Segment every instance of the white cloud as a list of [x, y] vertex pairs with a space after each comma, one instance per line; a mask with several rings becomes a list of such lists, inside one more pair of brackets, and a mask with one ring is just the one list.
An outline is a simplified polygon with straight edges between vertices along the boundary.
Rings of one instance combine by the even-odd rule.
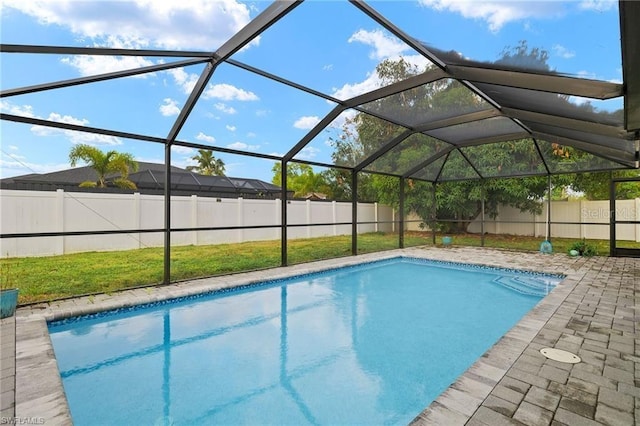
[[[85, 55], [62, 58], [61, 62], [69, 65], [77, 69], [81, 75], [86, 76], [144, 67], [154, 65], [154, 62], [143, 57], [129, 56], [107, 56]], [[146, 47], [146, 42], [123, 36], [109, 36], [103, 45], [95, 43], [93, 47], [104, 47], [105, 45], [114, 48], [121, 48], [125, 49], [140, 48]], [[154, 73], [147, 73], [134, 76], [134, 78], [145, 78]]]
[[236, 126], [228, 125], [225, 126], [227, 130], [231, 132], [235, 132], [236, 130]]
[[333, 90], [332, 96], [341, 100], [346, 100], [351, 98], [371, 91], [381, 87], [382, 83], [380, 79], [375, 72], [367, 75], [366, 79], [360, 82], [351, 84], [347, 83], [342, 87]]
[[213, 136], [207, 135], [202, 132], [199, 132], [196, 136], [196, 138], [197, 140], [206, 142], [210, 143], [214, 143], [216, 140]]
[[316, 157], [316, 156], [320, 151], [320, 149], [311, 146], [307, 146], [302, 149], [296, 156], [296, 158], [306, 160], [310, 160]]
[[12, 151], [16, 151], [20, 149], [16, 146], [14, 145], [10, 145], [9, 144], [8, 149]]
[[252, 92], [244, 90], [228, 84], [223, 83], [221, 84], [209, 85], [202, 95], [206, 99], [214, 98], [228, 101], [232, 100], [247, 101], [256, 101], [260, 98]]
[[257, 136], [256, 133], [252, 132], [248, 132], [246, 136], [250, 138], [253, 138]]
[[0, 111], [10, 114], [25, 117], [34, 118], [35, 116], [33, 111], [33, 107], [29, 105], [16, 105], [12, 104], [8, 101], [0, 100]]
[[166, 71], [173, 77], [176, 84], [181, 87], [182, 91], [187, 94], [190, 94], [198, 80], [198, 75], [186, 72], [183, 68], [175, 68]]
[[[260, 98], [252, 92], [241, 89], [229, 84], [223, 83], [214, 85], [209, 84], [202, 95], [203, 99], [209, 99], [213, 98], [228, 101], [236, 100], [241, 101], [256, 101]], [[172, 69], [167, 71], [173, 78], [176, 84], [181, 87], [182, 91], [186, 94], [190, 94], [195, 86], [199, 78], [198, 74], [188, 73], [182, 68]], [[221, 102], [214, 104], [215, 108], [228, 114], [235, 114], [237, 111], [233, 108], [228, 106]]]
[[[38, 125], [33, 125], [30, 130], [34, 134], [41, 137], [52, 136], [57, 136], [61, 135], [66, 137], [73, 143], [83, 143], [95, 145], [103, 144], [104, 145], [119, 145], [123, 142], [117, 137], [56, 128]], [[28, 105], [15, 105], [5, 101], [0, 101], [0, 111], [25, 117], [43, 119], [34, 113], [32, 106]], [[50, 113], [46, 120], [56, 122], [70, 124], [80, 126], [85, 126], [89, 124], [89, 120], [76, 118], [69, 115], [63, 115], [56, 113]]]
[[268, 115], [269, 115], [270, 111], [266, 110], [256, 110], [256, 116], [260, 117], [264, 117]]
[[294, 126], [295, 128], [302, 129], [311, 129], [317, 124], [321, 121], [320, 120], [317, 116], [304, 116], [295, 121]]
[[126, 40], [132, 40], [152, 46], [173, 49], [185, 48], [202, 49], [209, 51], [215, 50], [247, 24], [251, 19], [249, 7], [235, 0], [193, 0], [171, 1], [140, 0], [109, 2], [66, 0], [47, 1], [41, 0], [3, 0], [3, 7], [13, 8], [36, 18], [43, 25], [55, 25], [67, 28], [79, 36], [102, 42], [110, 41], [110, 37], [116, 36]]
[[[105, 135], [89, 133], [78, 131], [36, 125], [31, 127], [31, 132], [38, 136], [56, 136], [61, 135], [68, 138], [73, 143], [80, 143], [94, 145], [121, 145], [122, 141], [117, 137]], [[89, 124], [88, 119], [80, 119], [67, 115], [63, 116], [57, 113], [50, 113], [47, 120], [56, 122], [76, 125], [81, 126], [85, 126]]]
[[574, 104], [579, 106], [590, 103], [591, 101], [591, 99], [583, 97], [577, 96], [570, 96], [568, 99], [568, 101]]
[[163, 116], [174, 116], [179, 114], [181, 110], [180, 109], [177, 105], [177, 101], [174, 100], [170, 98], [166, 98], [163, 100], [163, 104], [159, 107], [159, 110]]
[[587, 10], [592, 10], [600, 12], [609, 10], [615, 8], [619, 2], [616, 0], [584, 0], [580, 2], [580, 8]]
[[54, 163], [42, 164], [24, 161], [24, 157], [21, 157], [13, 155], [9, 155], [4, 158], [0, 158], [0, 178], [4, 178], [34, 173], [46, 173], [68, 169], [69, 167], [69, 163]]
[[576, 73], [580, 78], [591, 79], [597, 79], [596, 75], [595, 73], [583, 70]]
[[237, 113], [237, 110], [232, 107], [228, 106], [223, 103], [216, 103], [214, 106], [216, 109], [224, 113], [232, 115]]
[[328, 64], [324, 66], [323, 65], [322, 70], [327, 71], [332, 71], [333, 69], [333, 64]]
[[329, 124], [327, 131], [332, 129], [341, 132], [344, 128], [347, 122], [352, 120], [356, 114], [356, 110], [345, 110]]
[[381, 30], [367, 31], [363, 29], [359, 30], [350, 37], [348, 43], [359, 42], [373, 47], [374, 49], [370, 54], [370, 58], [380, 60], [387, 58], [399, 56], [405, 50], [410, 49], [407, 45], [392, 36], [385, 33]]
[[461, 14], [464, 18], [483, 20], [487, 22], [492, 32], [498, 32], [505, 24], [516, 21], [520, 21], [530, 18], [544, 18], [558, 16], [563, 13], [563, 6], [560, 2], [550, 1], [492, 1], [458, 0], [420, 0], [421, 5], [440, 11], [448, 11]]
[[575, 52], [569, 50], [565, 47], [561, 45], [557, 44], [555, 44], [552, 48], [555, 55], [561, 57], [565, 59], [569, 59], [575, 57]]
[[[363, 81], [355, 83], [348, 83], [340, 88], [333, 88], [332, 96], [341, 100], [346, 100], [351, 98], [368, 92], [384, 86], [383, 82], [373, 70], [366, 77]], [[431, 62], [427, 59], [419, 55], [412, 55], [410, 56], [402, 56], [403, 60], [414, 66], [419, 70], [424, 70], [428, 67], [432, 66]]]
[[227, 145], [227, 148], [239, 150], [250, 151], [254, 151], [260, 148], [260, 145], [251, 145], [241, 142], [234, 142], [234, 143]]
[[188, 155], [192, 153], [194, 151], [193, 148], [182, 146], [176, 145], [172, 145], [171, 147], [172, 151], [178, 154], [184, 155]]

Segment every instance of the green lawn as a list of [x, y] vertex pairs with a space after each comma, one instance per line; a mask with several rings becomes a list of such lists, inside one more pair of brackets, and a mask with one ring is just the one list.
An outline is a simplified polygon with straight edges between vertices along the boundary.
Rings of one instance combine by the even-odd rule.
[[[8, 277], [20, 288], [19, 304], [24, 304], [94, 293], [108, 293], [127, 288], [157, 284], [163, 280], [163, 248], [146, 248], [136, 250], [105, 252], [92, 252], [46, 257], [13, 258], [0, 260], [3, 281]], [[279, 266], [281, 249], [279, 240], [233, 244], [173, 247], [171, 251], [171, 280], [175, 281]], [[318, 238], [289, 240], [287, 257], [290, 264], [351, 255], [351, 236]], [[485, 237], [485, 247], [491, 247], [530, 251], [538, 250], [542, 238], [491, 235]], [[365, 253], [398, 248], [398, 234], [371, 233], [360, 235], [358, 239], [358, 253]], [[428, 233], [408, 232], [405, 236], [405, 247], [432, 245], [432, 235]], [[480, 246], [480, 235], [453, 235], [453, 245]], [[553, 239], [554, 252], [566, 252], [575, 240], [563, 239]], [[587, 241], [597, 246], [599, 254], [607, 255], [609, 251], [608, 240]]]

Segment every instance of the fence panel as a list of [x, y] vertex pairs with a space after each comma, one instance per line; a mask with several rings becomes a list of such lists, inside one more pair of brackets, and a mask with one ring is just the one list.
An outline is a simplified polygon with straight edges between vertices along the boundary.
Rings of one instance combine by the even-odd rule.
[[[164, 227], [164, 197], [155, 195], [99, 193], [81, 193], [38, 191], [0, 190], [0, 223], [3, 234], [76, 231], [95, 231], [125, 229], [159, 229]], [[281, 200], [236, 199], [189, 196], [174, 196], [172, 200], [172, 227], [177, 228], [274, 225], [273, 228], [175, 232], [171, 234], [172, 245], [190, 245], [231, 243], [262, 240], [275, 240], [280, 238]], [[95, 239], [91, 236], [43, 237], [0, 239], [0, 257], [53, 255], [73, 252], [117, 250], [163, 246], [164, 240], [163, 233], [108, 234]], [[609, 239], [609, 201], [581, 201], [553, 201], [551, 205], [551, 222], [568, 222], [551, 224], [551, 238]], [[299, 224], [351, 222], [352, 204], [348, 202], [337, 202], [292, 200], [287, 202], [288, 224]], [[537, 236], [546, 236], [546, 203], [540, 215], [533, 215], [508, 206], [500, 206], [495, 220], [486, 217], [484, 229], [486, 233]], [[321, 226], [297, 226], [288, 228], [288, 239], [351, 234], [351, 225], [332, 225]], [[358, 222], [390, 222], [395, 216], [392, 207], [376, 204], [358, 203]], [[616, 215], [619, 220], [640, 220], [640, 199], [616, 201]], [[640, 242], [640, 225], [624, 224], [617, 228], [617, 239]], [[358, 232], [391, 232], [395, 227], [390, 223], [358, 224]], [[469, 232], [478, 233], [482, 230], [480, 220], [476, 219], [468, 228]], [[407, 230], [425, 230], [416, 222], [407, 222]], [[419, 219], [414, 215], [408, 215], [407, 220]]]
[[[72, 193], [66, 192], [1, 190], [0, 197], [2, 234], [77, 231], [96, 231], [130, 229], [160, 229], [164, 227], [164, 197], [155, 195], [100, 193]], [[191, 245], [233, 243], [248, 241], [280, 239], [281, 200], [236, 199], [201, 197], [193, 196], [173, 196], [171, 202], [171, 228], [258, 226], [274, 226], [270, 228], [171, 232], [171, 245]], [[103, 234], [98, 238], [91, 236], [67, 236], [0, 239], [1, 257], [54, 255], [75, 252], [120, 250], [162, 246], [164, 242], [164, 233]], [[288, 220], [290, 224], [334, 223], [351, 221], [351, 202], [288, 201]], [[302, 238], [351, 234], [351, 225], [294, 226], [288, 229], [288, 238]], [[391, 221], [394, 211], [387, 206], [359, 203], [358, 208], [360, 221]], [[378, 229], [385, 229], [385, 225], [366, 224], [361, 226], [360, 232], [371, 232]]]

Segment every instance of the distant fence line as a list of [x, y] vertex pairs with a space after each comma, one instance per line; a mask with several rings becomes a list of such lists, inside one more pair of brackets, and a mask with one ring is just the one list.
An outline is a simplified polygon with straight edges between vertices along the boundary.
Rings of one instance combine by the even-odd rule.
[[[551, 238], [602, 239], [610, 239], [610, 208], [608, 200], [598, 201], [578, 200], [576, 201], [551, 201]], [[546, 221], [547, 204], [544, 202], [541, 215], [520, 212], [519, 209], [504, 205], [498, 206], [498, 215], [494, 220], [485, 215], [484, 232], [491, 234], [502, 234], [545, 237], [547, 232]], [[640, 199], [616, 200], [616, 219], [620, 221], [635, 221], [640, 220]], [[617, 224], [616, 237], [620, 240], [640, 242], [640, 224]], [[468, 231], [474, 233], [481, 233], [481, 219], [477, 218], [468, 226]], [[408, 230], [420, 230], [419, 222], [409, 222]], [[418, 219], [413, 214], [408, 219]]]
[[[164, 197], [157, 195], [72, 192], [55, 191], [0, 190], [0, 227], [2, 234], [161, 229], [164, 225]], [[243, 199], [201, 197], [193, 196], [172, 196], [171, 210], [172, 228], [220, 228], [231, 227], [235, 229], [171, 232], [171, 245], [203, 245], [280, 239], [281, 200]], [[164, 246], [163, 232], [135, 232], [115, 234], [12, 238], [0, 238], [0, 257], [56, 255], [75, 252], [121, 250]], [[291, 200], [287, 202], [288, 238], [292, 239], [351, 234], [352, 203], [348, 202]], [[551, 238], [609, 239], [609, 201], [551, 201]], [[546, 203], [540, 215], [525, 213], [508, 206], [499, 206], [496, 219], [485, 218], [484, 229], [486, 233], [544, 237], [546, 233]], [[358, 232], [397, 232], [397, 213], [389, 206], [373, 203], [358, 203], [358, 223]], [[640, 199], [616, 201], [616, 216], [618, 220], [640, 220]], [[616, 232], [619, 240], [640, 242], [640, 224], [619, 224]], [[427, 230], [419, 227], [420, 219], [414, 215], [408, 215], [404, 229], [411, 231]], [[469, 224], [469, 232], [480, 233], [482, 228], [480, 218]], [[329, 225], [306, 226], [320, 223]]]
[[[127, 194], [49, 191], [0, 190], [0, 222], [2, 234], [160, 229], [164, 227], [164, 197], [137, 193]], [[203, 245], [281, 239], [281, 200], [200, 197], [192, 196], [172, 196], [171, 205], [171, 229], [233, 227], [237, 229], [171, 232], [171, 245]], [[13, 238], [0, 238], [0, 257], [60, 255], [70, 253], [93, 251], [122, 250], [164, 246], [164, 236], [162, 232]], [[289, 227], [287, 233], [289, 239], [351, 234], [351, 224], [338, 225], [351, 222], [352, 206], [351, 202], [335, 202], [291, 200], [287, 202], [287, 215]], [[397, 228], [393, 226], [394, 213], [391, 207], [374, 203], [358, 203], [358, 222], [372, 222], [358, 225], [358, 232], [390, 232]], [[316, 223], [330, 223], [322, 226], [303, 226]], [[238, 229], [246, 226], [259, 227], [252, 229]]]

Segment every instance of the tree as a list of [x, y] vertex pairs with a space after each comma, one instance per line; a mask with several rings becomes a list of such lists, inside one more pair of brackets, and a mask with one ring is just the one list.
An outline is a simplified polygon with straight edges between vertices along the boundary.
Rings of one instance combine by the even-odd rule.
[[[545, 163], [555, 173], [567, 172], [553, 177], [552, 196], [570, 188], [583, 191], [592, 178], [602, 185], [601, 175], [577, 175], [569, 173], [576, 170], [600, 170], [610, 168], [613, 164], [608, 160], [548, 141], [527, 138], [487, 144], [463, 146], [457, 149], [437, 138], [440, 132], [446, 140], [448, 128], [410, 135], [389, 151], [364, 168], [381, 174], [359, 174], [358, 200], [375, 200], [396, 207], [399, 203], [399, 178], [391, 176], [406, 173], [428, 158], [434, 161], [405, 181], [405, 211], [415, 213], [426, 223], [431, 223], [434, 210], [441, 221], [437, 227], [448, 232], [463, 231], [481, 212], [484, 199], [485, 214], [495, 218], [499, 205], [509, 205], [521, 210], [539, 214], [548, 188]], [[353, 116], [347, 119], [340, 134], [329, 139], [334, 149], [332, 156], [336, 165], [354, 167], [407, 130], [377, 117], [390, 114], [402, 117], [406, 121], [418, 125], [488, 108], [482, 99], [457, 81], [442, 79], [368, 103]], [[496, 64], [534, 70], [550, 71], [547, 51], [529, 47], [525, 40], [514, 47], [507, 47]], [[620, 120], [620, 112], [598, 111], [587, 102], [579, 105], [574, 104], [568, 96], [534, 92], [528, 95], [532, 104], [549, 104], [562, 110], [596, 115], [597, 122], [615, 122]], [[376, 69], [377, 77], [387, 85], [429, 70], [421, 70], [401, 59], [383, 61]], [[496, 133], [495, 120], [489, 119], [459, 125], [467, 135], [460, 136], [462, 140]], [[350, 193], [351, 178], [348, 171], [333, 169], [330, 175]], [[436, 206], [433, 205], [433, 185], [427, 181], [443, 181], [436, 185]], [[478, 180], [479, 175], [492, 178]], [[520, 178], [501, 178], [514, 175]], [[514, 131], [505, 127], [505, 133]]]
[[[546, 172], [534, 143], [529, 139], [515, 140], [492, 144], [465, 147], [445, 153], [450, 145], [426, 134], [417, 133], [405, 139], [391, 151], [367, 167], [382, 173], [400, 174], [411, 169], [425, 159], [441, 155], [420, 172], [419, 178], [433, 181], [437, 176], [448, 182], [437, 184], [436, 199], [437, 218], [449, 220], [439, 226], [449, 231], [464, 231], [470, 222], [480, 214], [484, 198], [486, 213], [495, 217], [499, 204], [506, 204], [527, 211], [539, 213], [547, 187], [547, 177], [477, 180], [477, 169], [483, 176], [522, 175], [540, 174]], [[376, 113], [395, 111], [407, 119], [419, 124], [485, 108], [479, 97], [456, 81], [443, 79], [367, 104], [366, 109], [371, 115], [361, 111], [346, 121], [340, 136], [331, 140], [334, 147], [333, 159], [336, 165], [354, 166], [407, 129], [376, 117]], [[406, 186], [405, 209], [416, 213], [426, 224], [431, 221], [433, 213], [433, 186], [427, 182], [409, 179]], [[359, 195], [373, 192], [376, 200], [394, 206], [398, 205], [399, 178], [375, 173], [366, 182], [359, 182]], [[530, 68], [532, 63], [537, 64], [537, 69], [547, 69], [547, 52], [528, 48], [524, 42], [515, 48], [504, 50], [504, 63], [513, 65], [523, 63]], [[398, 81], [427, 70], [421, 70], [401, 59], [397, 61], [385, 60], [376, 69], [379, 79], [387, 83]], [[489, 120], [473, 123], [468, 138], [492, 129]], [[467, 159], [471, 159], [476, 169], [472, 168]], [[566, 104], [566, 98], [557, 100]]]
[[[617, 178], [640, 178], [640, 172], [633, 170], [627, 171], [602, 172], [598, 173], [585, 173], [576, 175], [574, 180], [571, 185], [572, 189], [579, 192], [583, 192], [585, 196], [588, 200], [608, 200], [610, 197], [610, 177]], [[617, 199], [631, 199], [640, 198], [640, 182], [622, 182], [617, 184], [616, 191]]]
[[[321, 193], [329, 195], [330, 188], [323, 173], [318, 173], [314, 172], [312, 167], [306, 164], [296, 163], [287, 163], [287, 189], [294, 191], [294, 197], [303, 197], [310, 193], [315, 192]], [[277, 186], [282, 184], [282, 167], [280, 162], [277, 162], [272, 169], [274, 175], [271, 182]]]
[[135, 183], [128, 179], [129, 171], [138, 171], [138, 164], [130, 153], [120, 153], [113, 150], [106, 153], [95, 147], [84, 144], [74, 145], [69, 154], [69, 159], [72, 167], [75, 167], [78, 161], [82, 161], [86, 163], [96, 171], [97, 177], [97, 182], [90, 181], [82, 182], [79, 186], [88, 187], [96, 187], [103, 188], [107, 187], [107, 179], [109, 174], [119, 174], [118, 177], [113, 178], [112, 182], [116, 187], [131, 189], [136, 189]]
[[225, 165], [223, 160], [215, 158], [212, 150], [199, 149], [198, 154], [192, 157], [192, 160], [196, 161], [198, 165], [186, 167], [186, 170], [198, 172], [198, 174], [212, 176], [214, 175], [219, 176], [225, 176]]

